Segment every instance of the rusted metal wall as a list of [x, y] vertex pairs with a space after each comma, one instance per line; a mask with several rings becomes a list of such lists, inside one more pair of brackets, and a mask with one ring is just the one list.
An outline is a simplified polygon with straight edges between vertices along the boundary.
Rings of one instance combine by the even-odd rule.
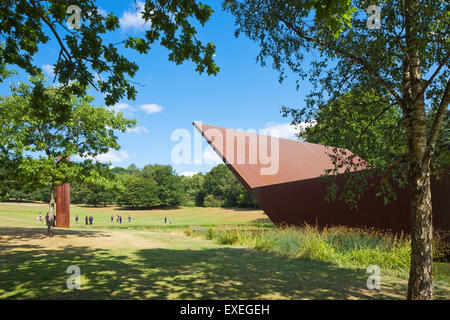
[[56, 227], [65, 228], [70, 228], [70, 184], [65, 184], [63, 185], [57, 186], [56, 191]]
[[[56, 187], [56, 227], [65, 228], [70, 228], [70, 184], [63, 184], [65, 185], [60, 185]], [[61, 161], [61, 157], [57, 157], [57, 161]], [[66, 157], [67, 161], [70, 161], [70, 157]]]
[[[316, 224], [320, 227], [335, 225], [343, 225], [353, 227], [370, 227], [397, 232], [410, 233], [411, 228], [410, 217], [410, 195], [407, 187], [402, 189], [396, 188], [396, 199], [385, 205], [382, 197], [376, 196], [376, 190], [372, 187], [364, 192], [358, 204], [359, 210], [351, 210], [343, 200], [339, 200], [329, 203], [325, 200], [327, 189], [331, 182], [329, 178], [317, 178], [304, 180], [268, 186], [252, 189], [251, 192], [258, 204], [275, 224], [301, 225], [305, 223]], [[432, 179], [432, 193], [433, 221], [434, 227], [443, 230], [450, 230], [450, 175], [446, 175], [440, 181]], [[341, 175], [335, 178], [338, 185], [342, 187], [346, 179], [345, 175]], [[373, 178], [374, 182], [378, 182], [380, 178]]]
[[[327, 169], [334, 168], [329, 155], [333, 147], [329, 148], [320, 145], [279, 138], [277, 142], [279, 149], [279, 170], [274, 175], [266, 176], [261, 174], [261, 170], [264, 166], [258, 157], [256, 163], [250, 161], [249, 152], [259, 151], [261, 142], [260, 138], [266, 139], [266, 136], [199, 123], [192, 123], [223, 160], [237, 178], [253, 196], [258, 204], [275, 224], [303, 225], [305, 222], [309, 224], [317, 224], [322, 227], [329, 225], [344, 225], [352, 227], [373, 227], [381, 229], [389, 229], [394, 232], [410, 232], [410, 197], [407, 187], [403, 189], [395, 188], [397, 198], [386, 205], [381, 197], [376, 196], [377, 190], [373, 187], [364, 192], [358, 204], [359, 211], [351, 210], [347, 204], [341, 199], [329, 204], [325, 199], [327, 192], [327, 187], [331, 184], [330, 179], [336, 179], [337, 184], [342, 187], [345, 183], [347, 177], [344, 173], [336, 177], [321, 177]], [[445, 175], [440, 181], [433, 179], [431, 184], [432, 190], [433, 220], [435, 227], [444, 230], [450, 230], [450, 174]], [[239, 140], [245, 144], [238, 152], [245, 153], [242, 158], [243, 162], [236, 161]], [[380, 177], [372, 177], [374, 185], [378, 185]], [[351, 154], [349, 150], [345, 150], [346, 154]], [[361, 163], [366, 163], [361, 158]]]

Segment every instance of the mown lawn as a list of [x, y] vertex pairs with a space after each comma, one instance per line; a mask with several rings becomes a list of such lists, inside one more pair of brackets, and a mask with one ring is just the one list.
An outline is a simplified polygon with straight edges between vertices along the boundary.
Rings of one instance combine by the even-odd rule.
[[[125, 211], [102, 208], [73, 207], [72, 213], [94, 216], [94, 227], [79, 225], [69, 230], [57, 229], [55, 238], [44, 237], [45, 226], [39, 225], [36, 219], [39, 210], [45, 211], [44, 205], [17, 204], [0, 204], [0, 299], [7, 299], [327, 299], [402, 299], [406, 296], [407, 274], [382, 269], [382, 290], [368, 290], [366, 284], [368, 276], [364, 267], [339, 266], [335, 264], [312, 259], [296, 258], [253, 249], [242, 245], [224, 245], [199, 237], [189, 237], [184, 234], [185, 226], [202, 226], [222, 224], [249, 224], [268, 223], [261, 211], [194, 208], [132, 212], [132, 223], [124, 222], [122, 229], [114, 229], [118, 223], [107, 220], [112, 213], [121, 212], [124, 219], [128, 215]], [[81, 290], [68, 290], [66, 284], [69, 275], [66, 271], [69, 265], [78, 265], [81, 271]], [[436, 287], [436, 298], [449, 299], [449, 284], [441, 280]], [[167, 215], [175, 228], [165, 228], [162, 221]]]
[[[271, 222], [261, 210], [214, 208], [186, 207], [172, 209], [138, 210], [124, 210], [119, 208], [107, 207], [87, 207], [75, 205], [71, 205], [71, 229], [88, 229], [131, 228], [182, 227], [195, 225], [202, 226], [206, 226], [222, 224], [266, 224]], [[39, 203], [21, 203], [8, 202], [4, 203], [0, 203], [0, 226], [9, 226], [36, 227], [41, 225], [36, 218], [41, 211], [43, 218], [48, 210], [48, 205]], [[84, 220], [85, 216], [92, 216], [94, 220], [93, 226], [85, 226]], [[115, 218], [117, 214], [123, 217], [122, 224], [115, 222], [111, 222], [111, 214]], [[78, 213], [79, 218], [79, 222], [75, 224], [75, 217]], [[165, 216], [171, 224], [165, 224], [164, 221]], [[128, 215], [131, 215], [131, 223], [128, 223]]]

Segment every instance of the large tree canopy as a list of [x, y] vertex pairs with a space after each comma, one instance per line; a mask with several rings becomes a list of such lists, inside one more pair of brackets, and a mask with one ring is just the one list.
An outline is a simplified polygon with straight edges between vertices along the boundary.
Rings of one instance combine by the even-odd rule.
[[[400, 124], [403, 128], [406, 151], [396, 163], [403, 159], [408, 161], [408, 183], [411, 194], [412, 250], [410, 276], [407, 297], [413, 299], [430, 299], [433, 293], [432, 274], [432, 215], [430, 177], [432, 160], [450, 97], [450, 45], [449, 30], [450, 26], [449, 3], [445, 1], [427, 0], [397, 0], [377, 2], [381, 13], [380, 28], [371, 28], [372, 14], [367, 11], [372, 3], [368, 1], [352, 1], [352, 6], [357, 8], [349, 24], [337, 35], [331, 25], [310, 18], [315, 12], [309, 7], [303, 5], [306, 1], [272, 0], [224, 0], [224, 8], [236, 16], [237, 34], [243, 33], [258, 43], [261, 49], [258, 59], [263, 66], [270, 58], [274, 68], [280, 71], [281, 81], [285, 76], [286, 67], [303, 79], [308, 76], [315, 88], [307, 96], [306, 107], [300, 109], [284, 107], [283, 112], [292, 115], [294, 123], [312, 119], [316, 116], [319, 108], [349, 92], [371, 90], [376, 93], [376, 98], [385, 102], [386, 108], [373, 118], [374, 122], [393, 107], [401, 109]], [[365, 115], [370, 113], [368, 104], [366, 110], [360, 109]], [[305, 57], [311, 58], [312, 62], [305, 65]]]
[[[50, 198], [49, 211], [51, 221], [54, 213], [56, 186], [65, 183], [83, 183], [110, 188], [115, 187], [113, 183], [107, 166], [93, 161], [96, 156], [106, 152], [110, 149], [120, 149], [114, 130], [125, 132], [126, 128], [135, 127], [135, 120], [126, 120], [121, 113], [117, 114], [103, 107], [96, 107], [91, 104], [94, 98], [89, 96], [79, 97], [62, 95], [59, 87], [44, 87], [42, 78], [32, 79], [32, 85], [21, 83], [12, 86], [10, 96], [0, 98], [0, 144], [2, 160], [2, 169], [14, 177], [15, 183], [20, 183], [26, 190], [45, 186], [49, 187]], [[70, 156], [81, 156], [81, 161], [68, 161]]]
[[[144, 37], [134, 37], [128, 36], [113, 43], [106, 43], [102, 36], [117, 30], [120, 26], [118, 17], [111, 12], [105, 16], [93, 0], [49, 0], [45, 1], [27, 0], [3, 0], [0, 5], [0, 66], [10, 65], [19, 67], [34, 77], [43, 70], [36, 64], [33, 58], [42, 46], [53, 39], [58, 43], [59, 56], [50, 62], [54, 66], [55, 78], [62, 84], [72, 89], [70, 92], [82, 97], [89, 85], [105, 93], [105, 103], [110, 106], [123, 98], [134, 99], [136, 95], [136, 90], [132, 79], [140, 67], [118, 51], [119, 47], [129, 48], [146, 55], [154, 44], [159, 43], [169, 50], [169, 59], [177, 64], [191, 60], [196, 66], [196, 71], [216, 75], [219, 70], [214, 61], [215, 46], [211, 43], [203, 44], [196, 36], [195, 24], [204, 25], [210, 18], [213, 10], [209, 7], [195, 0], [181, 1], [146, 0], [144, 6], [136, 5], [136, 10], [142, 11], [142, 17], [148, 22]], [[67, 22], [75, 14], [80, 14], [79, 28], [70, 28]], [[3, 78], [4, 70], [0, 68], [0, 82]], [[78, 82], [77, 87], [69, 84], [74, 81]]]

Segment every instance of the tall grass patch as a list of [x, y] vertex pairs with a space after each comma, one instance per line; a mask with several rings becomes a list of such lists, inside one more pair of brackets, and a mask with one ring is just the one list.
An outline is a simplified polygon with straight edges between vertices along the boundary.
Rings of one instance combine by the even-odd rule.
[[360, 229], [344, 227], [332, 227], [321, 229], [315, 226], [305, 225], [301, 227], [258, 228], [252, 227], [232, 227], [228, 228], [220, 227], [210, 228], [205, 232], [197, 232], [197, 235], [201, 235], [220, 244], [229, 245], [241, 245], [264, 251], [297, 258], [304, 258], [337, 264], [341, 266], [363, 266], [374, 265], [395, 270], [409, 267], [411, 250], [409, 237], [402, 234], [396, 235], [369, 229]]

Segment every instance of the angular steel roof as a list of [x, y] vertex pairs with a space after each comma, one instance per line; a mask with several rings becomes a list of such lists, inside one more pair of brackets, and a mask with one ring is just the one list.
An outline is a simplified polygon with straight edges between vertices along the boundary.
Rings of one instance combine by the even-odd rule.
[[[333, 151], [334, 147], [327, 147], [322, 145], [275, 137], [210, 125], [197, 122], [192, 123], [216, 152], [230, 168], [247, 189], [251, 189], [264, 186], [314, 178], [325, 174], [325, 170], [335, 168], [329, 155]], [[264, 168], [268, 171], [270, 165], [259, 152], [266, 145], [268, 146], [266, 154], [272, 155], [271, 149], [279, 149], [278, 157], [273, 153], [272, 161], [278, 161], [278, 170], [272, 174], [263, 174]], [[353, 155], [349, 150], [339, 149], [341, 151], [345, 151], [347, 155]], [[345, 172], [345, 167], [339, 170], [339, 172]], [[360, 158], [354, 158], [360, 161], [364, 161]], [[253, 155], [249, 154], [251, 149]], [[255, 162], [255, 153], [257, 156]]]

